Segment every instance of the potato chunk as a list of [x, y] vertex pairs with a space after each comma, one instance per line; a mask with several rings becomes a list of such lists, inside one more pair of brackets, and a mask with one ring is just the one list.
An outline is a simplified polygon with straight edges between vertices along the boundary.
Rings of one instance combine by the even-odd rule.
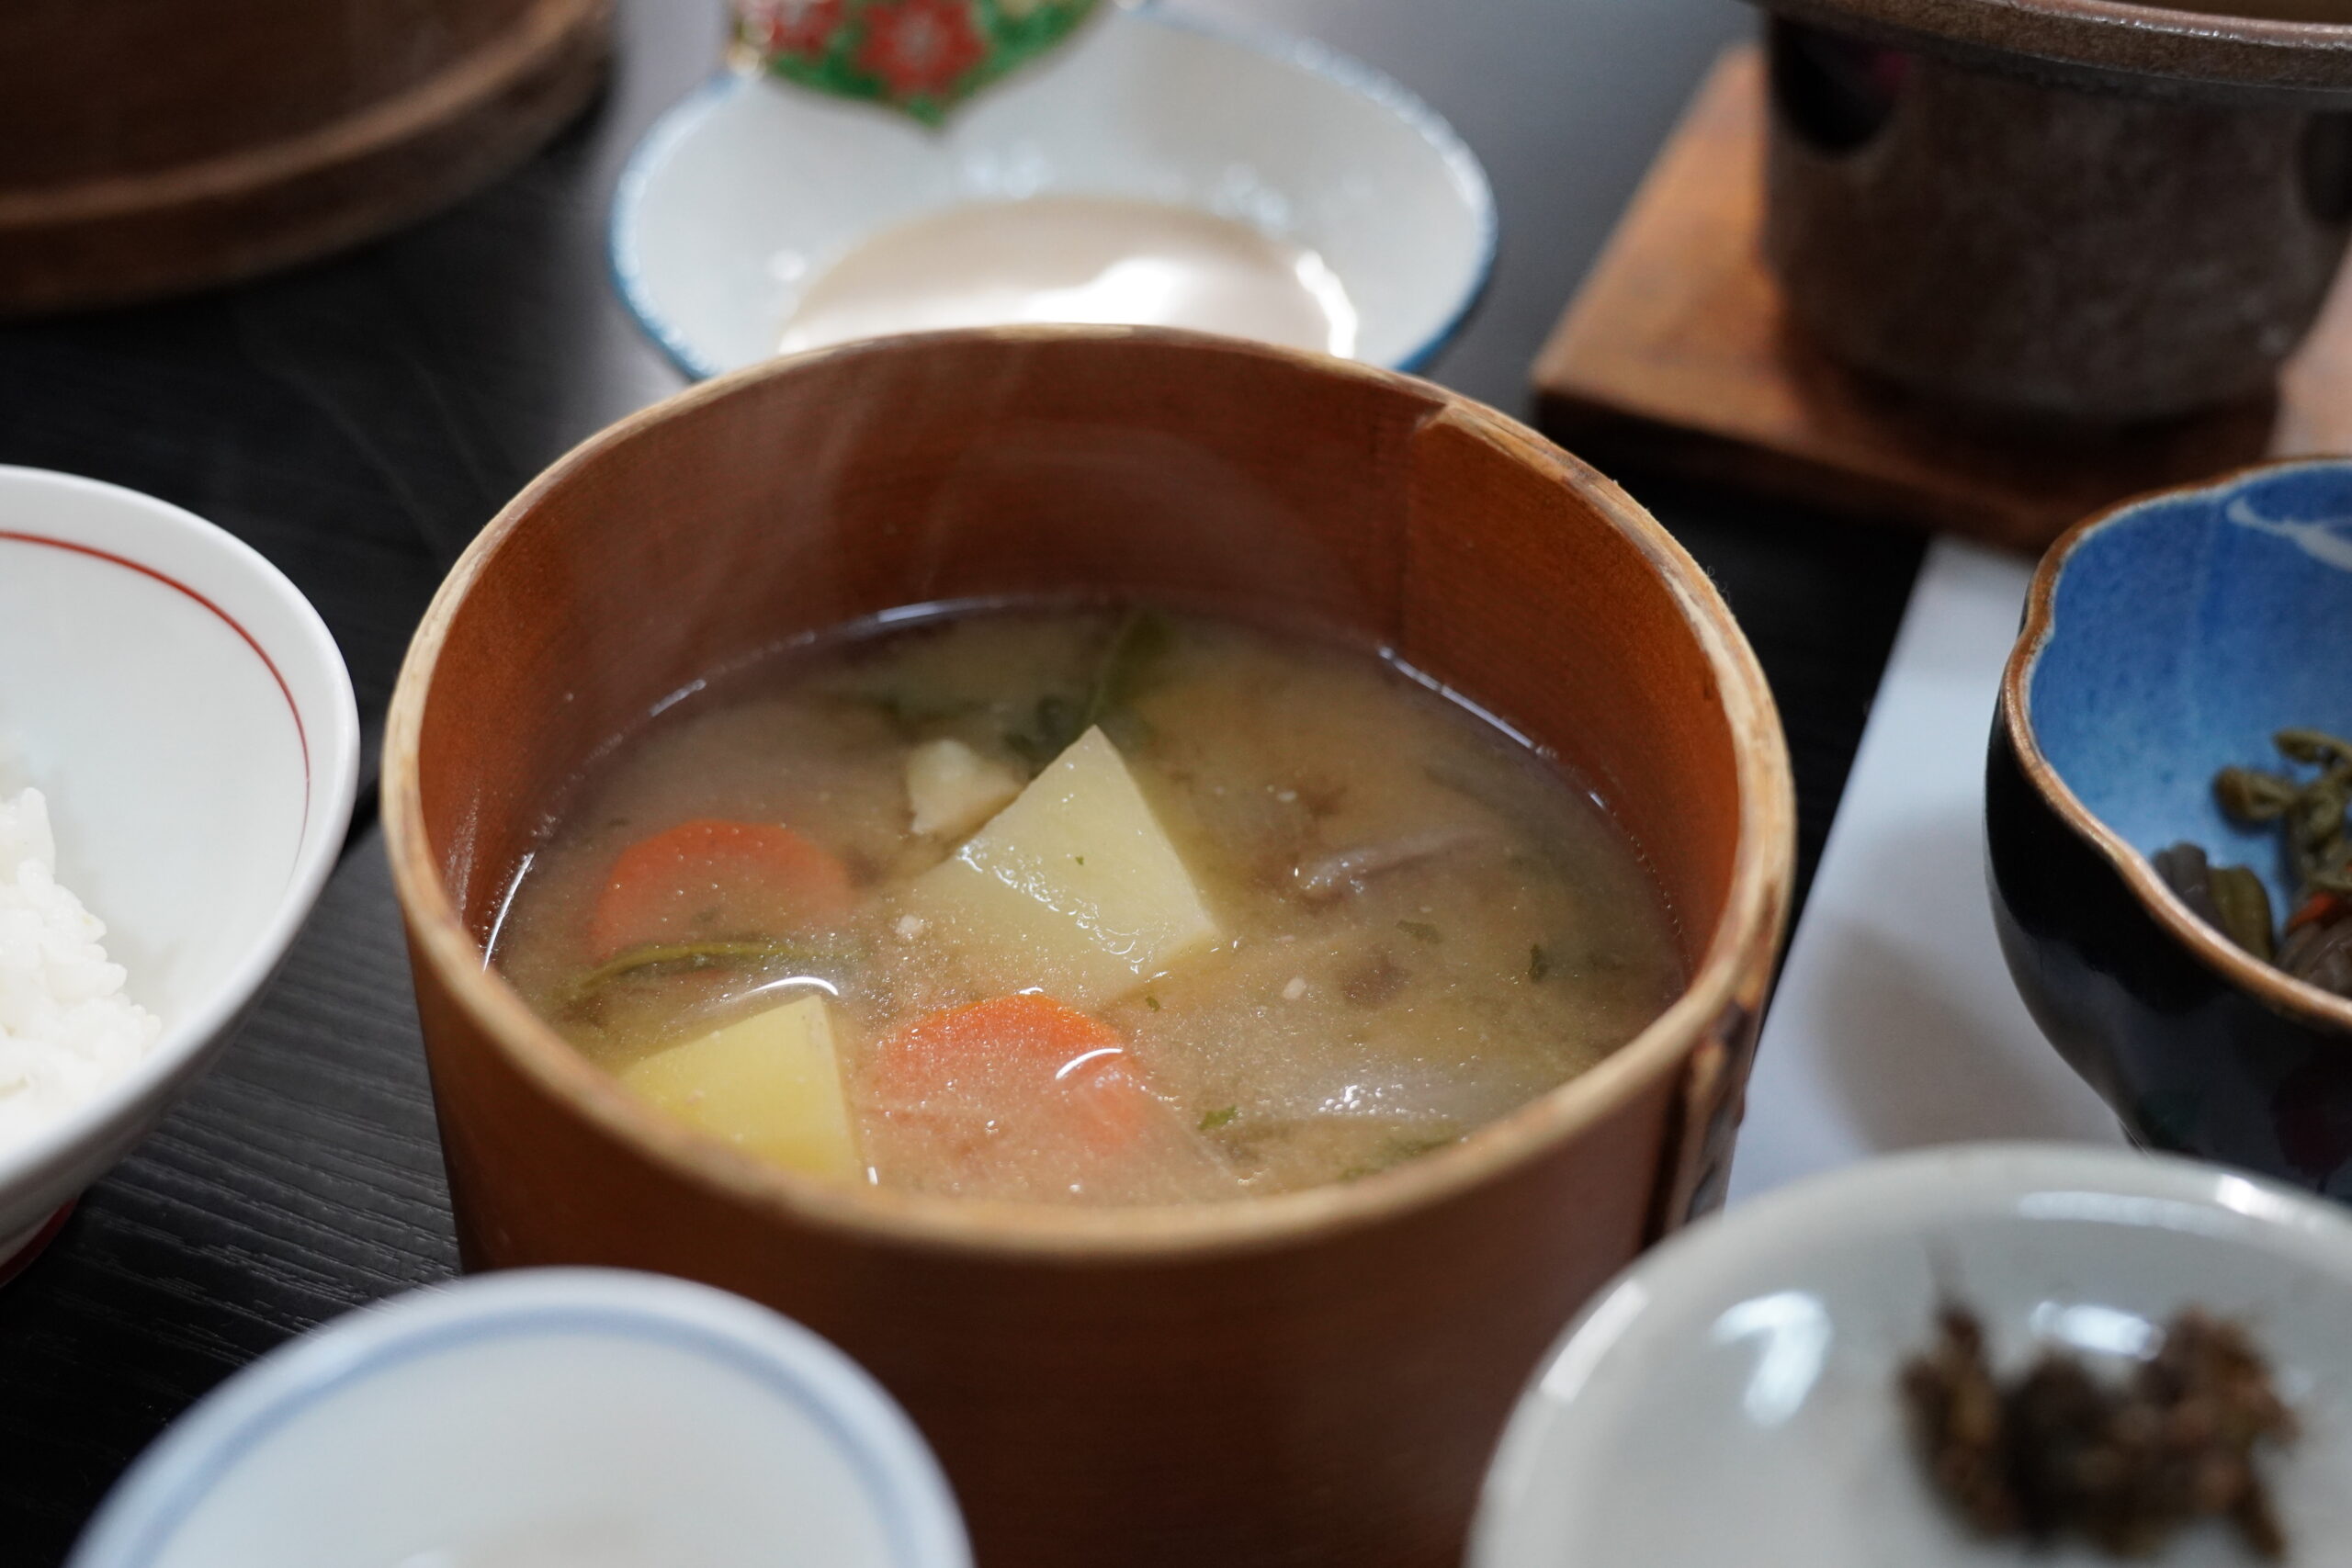
[[812, 994], [746, 1018], [698, 1038], [639, 1060], [618, 1075], [625, 1088], [678, 1118], [758, 1157], [802, 1173], [854, 1179], [863, 1172], [852, 1133], [825, 998]]
[[907, 892], [909, 904], [989, 987], [1012, 992], [1037, 987], [1084, 1010], [1116, 998], [1176, 963], [1215, 943], [1220, 933], [1184, 866], [1111, 741], [1092, 728], [953, 856], [917, 880]]
[[971, 831], [1015, 798], [1023, 787], [1018, 774], [1003, 763], [989, 759], [960, 740], [943, 738], [916, 747], [908, 755], [905, 776], [913, 832], [920, 836], [956, 837]]

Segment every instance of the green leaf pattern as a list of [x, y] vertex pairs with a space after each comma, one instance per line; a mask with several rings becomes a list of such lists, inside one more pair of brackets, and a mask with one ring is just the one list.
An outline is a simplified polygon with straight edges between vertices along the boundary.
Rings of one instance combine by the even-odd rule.
[[899, 108], [927, 125], [939, 126], [957, 105], [978, 91], [1063, 43], [1098, 6], [1100, 0], [736, 0], [738, 42], [767, 73], [811, 89]]

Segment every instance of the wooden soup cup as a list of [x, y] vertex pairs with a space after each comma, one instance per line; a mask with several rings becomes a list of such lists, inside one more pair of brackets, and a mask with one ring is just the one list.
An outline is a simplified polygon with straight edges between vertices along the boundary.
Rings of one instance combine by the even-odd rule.
[[[1216, 337], [1114, 328], [1019, 328], [888, 339], [777, 361], [697, 387], [604, 431], [538, 478], [488, 526], [443, 585], [406, 660], [389, 723], [383, 804], [467, 1266], [622, 1265], [706, 1280], [779, 1308], [843, 1347], [904, 1403], [945, 1463], [984, 1562], [1001, 1568], [1285, 1563], [1435, 1565], [1457, 1560], [1482, 1470], [1528, 1369], [1589, 1293], [1657, 1236], [1717, 1200], [1792, 878], [1793, 801], [1784, 743], [1763, 676], [1723, 602], [1684, 550], [1612, 483], [1496, 412], [1400, 374]], [[903, 604], [1073, 590], [1145, 596], [1382, 642], [1564, 759], [1613, 804], [1678, 913], [1690, 984], [1654, 1024], [1600, 1066], [1454, 1145], [1360, 1181], [1228, 1204], [1127, 1211], [985, 1203], [826, 1185], [762, 1165], [656, 1113], [570, 1049], [483, 961], [511, 882], [577, 773], [673, 693], [783, 639]]]

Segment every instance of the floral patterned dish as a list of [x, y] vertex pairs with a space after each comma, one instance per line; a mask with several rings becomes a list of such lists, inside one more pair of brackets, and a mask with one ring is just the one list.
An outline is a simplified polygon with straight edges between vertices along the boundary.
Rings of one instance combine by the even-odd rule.
[[[699, 379], [769, 357], [802, 290], [842, 255], [881, 231], [963, 204], [1041, 196], [1098, 197], [1193, 207], [1318, 254], [1341, 281], [1358, 313], [1355, 357], [1401, 369], [1421, 367], [1459, 326], [1491, 269], [1497, 239], [1493, 198], [1478, 162], [1441, 118], [1390, 80], [1311, 42], [1215, 31], [1156, 6], [1106, 6], [1057, 47], [1017, 50], [980, 30], [1011, 18], [1018, 0], [870, 0], [852, 14], [830, 0], [772, 0], [747, 7], [740, 64], [669, 112], [639, 147], [621, 180], [611, 223], [611, 257], [617, 288], [643, 327], [684, 372]], [[1067, 0], [1035, 0], [1023, 17], [1070, 31], [1078, 7]]]
[[936, 126], [965, 98], [1061, 44], [1094, 10], [1100, 0], [737, 0], [736, 42], [753, 65], [784, 79], [847, 97], [888, 104]]

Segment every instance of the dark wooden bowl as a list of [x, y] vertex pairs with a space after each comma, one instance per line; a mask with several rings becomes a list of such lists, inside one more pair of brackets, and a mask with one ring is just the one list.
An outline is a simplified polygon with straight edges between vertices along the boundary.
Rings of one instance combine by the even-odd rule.
[[0, 313], [26, 313], [131, 301], [232, 281], [374, 237], [461, 197], [518, 163], [585, 103], [602, 76], [613, 0], [9, 0], [0, 6]]
[[[1404, 376], [1220, 338], [1117, 328], [1035, 328], [895, 338], [775, 362], [695, 388], [605, 431], [557, 464], [494, 519], [444, 584], [408, 658], [389, 722], [383, 805], [468, 1265], [599, 1263], [707, 1280], [774, 1305], [842, 1345], [903, 1402], [940, 1454], [992, 1568], [1285, 1563], [1433, 1568], [1457, 1561], [1480, 1475], [1522, 1378], [1592, 1290], [1719, 1191], [1790, 886], [1793, 816], [1786, 752], [1766, 682], [1720, 597], [1679, 545], [1611, 482], [1495, 412]], [[756, 1163], [655, 1114], [563, 1043], [483, 962], [483, 939], [558, 791], [598, 748], [692, 680], [782, 637], [915, 602], [1080, 589], [1173, 599], [1382, 641], [1565, 757], [1613, 801], [1678, 911], [1692, 980], [1679, 1002], [1605, 1064], [1451, 1148], [1362, 1181], [1222, 1206], [1126, 1211], [996, 1205], [818, 1184]]]

